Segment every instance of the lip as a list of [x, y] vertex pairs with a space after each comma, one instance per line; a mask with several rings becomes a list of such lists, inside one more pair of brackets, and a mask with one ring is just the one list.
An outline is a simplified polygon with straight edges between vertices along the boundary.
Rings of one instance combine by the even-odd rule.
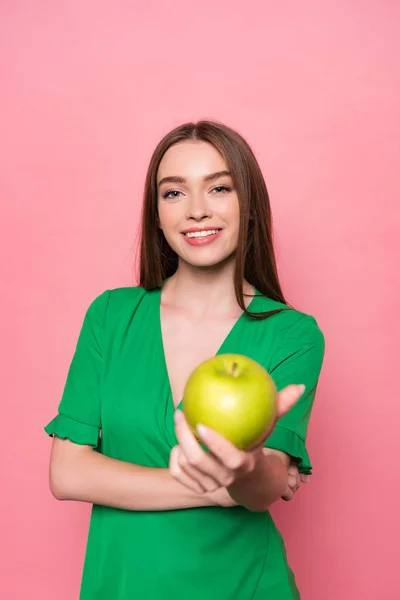
[[[217, 240], [220, 236], [223, 230], [220, 228], [205, 227], [201, 228], [199, 227], [196, 227], [185, 230], [182, 234], [183, 239], [189, 244], [193, 246], [202, 246], [210, 244]], [[202, 237], [189, 237], [191, 238], [186, 237], [185, 233], [210, 230], [212, 229], [219, 231], [216, 234], [212, 234], [208, 236]]]

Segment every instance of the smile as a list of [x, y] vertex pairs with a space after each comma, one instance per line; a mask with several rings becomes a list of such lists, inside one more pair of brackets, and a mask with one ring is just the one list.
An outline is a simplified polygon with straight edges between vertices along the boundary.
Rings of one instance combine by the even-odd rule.
[[182, 234], [187, 243], [193, 246], [201, 246], [209, 244], [213, 242], [220, 237], [221, 232], [222, 234], [222, 229], [205, 229], [203, 230], [199, 230], [184, 232]]
[[208, 236], [217, 234], [220, 230], [218, 229], [209, 229], [211, 230], [196, 231], [184, 233], [185, 236], [189, 238], [207, 237]]

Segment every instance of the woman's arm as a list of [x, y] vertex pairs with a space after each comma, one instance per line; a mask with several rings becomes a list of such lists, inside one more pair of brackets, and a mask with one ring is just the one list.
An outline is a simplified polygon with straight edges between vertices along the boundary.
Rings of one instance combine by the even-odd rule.
[[255, 464], [253, 470], [248, 474], [236, 479], [232, 485], [228, 487], [228, 492], [235, 502], [254, 511], [266, 511], [276, 501], [282, 497], [287, 490], [288, 486], [288, 469], [290, 465], [290, 459], [285, 453], [264, 448], [259, 451], [255, 457]]
[[[264, 497], [270, 504], [281, 498], [287, 502], [293, 499], [294, 496], [302, 484], [309, 482], [309, 475], [300, 474], [298, 465], [294, 462], [290, 456], [284, 452], [266, 447], [261, 450], [265, 456], [273, 460], [267, 460], [267, 478], [256, 481], [255, 486], [250, 485], [250, 489], [256, 490], [254, 496], [259, 496], [262, 502]], [[279, 460], [283, 463], [285, 471], [285, 479], [287, 482], [284, 492], [281, 496], [277, 496], [281, 486], [276, 484], [282, 476], [281, 468], [275, 459]], [[241, 490], [231, 489], [233, 495], [237, 494], [242, 495]], [[268, 481], [272, 475], [273, 481], [268, 484]], [[275, 471], [275, 479], [274, 477], [270, 470]], [[259, 477], [263, 477], [262, 473]]]
[[136, 511], [161, 511], [209, 506], [234, 506], [235, 502], [230, 497], [225, 489], [217, 490], [213, 493], [204, 493], [204, 490], [197, 493], [174, 479], [168, 469], [144, 467], [110, 458], [99, 453], [89, 446], [76, 444], [70, 441], [54, 437], [51, 454], [49, 478], [51, 492], [58, 500], [72, 500], [92, 503], [122, 509]]

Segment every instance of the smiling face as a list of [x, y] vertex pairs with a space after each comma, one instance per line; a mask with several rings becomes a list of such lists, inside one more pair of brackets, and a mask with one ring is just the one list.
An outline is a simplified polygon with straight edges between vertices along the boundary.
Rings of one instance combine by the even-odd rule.
[[193, 140], [181, 142], [171, 146], [163, 156], [158, 169], [157, 178], [159, 223], [167, 242], [180, 259], [191, 265], [201, 267], [214, 266], [234, 255], [238, 243], [240, 211], [238, 198], [226, 162], [214, 146], [206, 142]]

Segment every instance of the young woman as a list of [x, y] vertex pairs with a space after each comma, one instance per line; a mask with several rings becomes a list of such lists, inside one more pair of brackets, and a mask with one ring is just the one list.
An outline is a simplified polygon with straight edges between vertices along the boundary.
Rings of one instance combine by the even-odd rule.
[[[56, 418], [44, 429], [54, 437], [50, 465], [50, 486], [55, 498], [93, 503], [80, 600], [287, 600], [299, 597], [281, 538], [267, 509], [281, 497], [290, 499], [299, 485], [299, 477], [312, 473], [304, 440], [324, 354], [324, 338], [314, 318], [287, 305], [278, 280], [272, 240], [270, 206], [265, 182], [253, 153], [241, 136], [227, 127], [210, 121], [180, 126], [161, 140], [150, 162], [145, 188], [140, 261], [140, 286], [108, 290], [95, 299], [87, 311]], [[271, 374], [279, 391], [278, 420], [262, 444], [248, 452], [240, 451], [215, 432], [200, 426], [199, 433], [209, 452], [205, 452], [188, 427], [181, 409], [182, 394], [189, 374], [200, 362], [217, 354], [232, 352], [247, 355], [262, 364]]]

